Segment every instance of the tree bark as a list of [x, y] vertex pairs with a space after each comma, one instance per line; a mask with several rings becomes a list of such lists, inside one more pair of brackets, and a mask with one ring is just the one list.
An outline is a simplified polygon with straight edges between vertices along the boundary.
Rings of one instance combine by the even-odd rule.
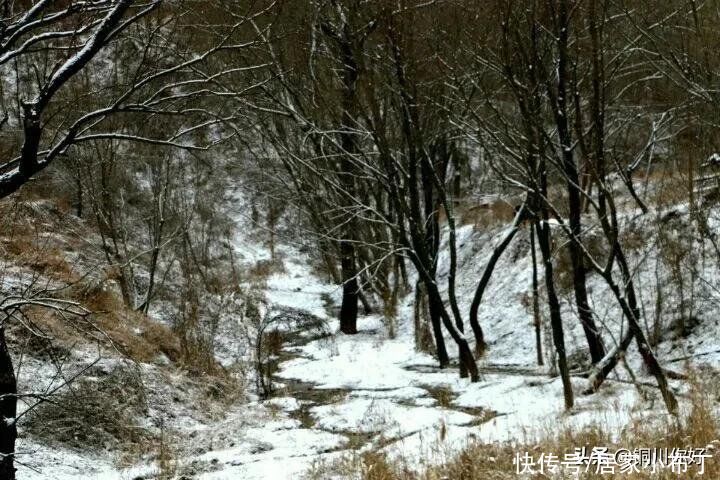
[[441, 368], [446, 368], [450, 362], [443, 335], [441, 324], [441, 311], [444, 307], [441, 300], [439, 300], [435, 297], [428, 295], [428, 304], [431, 323], [432, 328], [435, 339], [437, 356]]
[[[342, 110], [341, 131], [339, 135], [341, 150], [340, 168], [339, 177], [344, 190], [344, 194], [352, 197], [355, 193], [354, 164], [354, 157], [358, 151], [352, 130], [357, 119], [357, 82], [359, 75], [359, 69], [355, 55], [354, 46], [355, 41], [349, 24], [343, 23], [339, 32], [329, 34], [336, 40], [340, 54], [340, 58], [342, 65]], [[341, 261], [341, 272], [343, 283], [343, 298], [340, 315], [341, 332], [348, 334], [357, 334], [357, 321], [359, 293], [357, 274], [355, 245], [353, 244], [355, 223], [352, 219], [347, 222], [340, 245]]]
[[442, 304], [442, 299], [437, 286], [435, 283], [426, 279], [425, 284], [427, 289], [429, 302], [430, 305], [438, 305], [438, 313], [443, 324], [448, 331], [455, 342], [458, 346], [459, 354], [459, 359], [461, 366], [461, 372], [469, 373], [472, 382], [479, 381], [479, 372], [471, 350], [467, 341], [456, 328], [446, 310]]
[[553, 337], [553, 341], [557, 354], [558, 367], [563, 385], [565, 405], [566, 409], [571, 409], [574, 404], [574, 395], [570, 378], [566, 355], [564, 340], [564, 334], [560, 310], [560, 305], [555, 288], [554, 277], [550, 244], [550, 228], [547, 222], [547, 216], [545, 213], [543, 223], [537, 223], [536, 228], [538, 236], [538, 241], [543, 259], [545, 274], [545, 281], [549, 305], [551, 325]]
[[0, 418], [0, 479], [7, 480], [15, 480], [14, 456], [17, 433], [16, 423], [17, 409], [17, 384], [12, 359], [9, 352], [6, 340], [4, 327], [0, 327], [0, 414], [3, 418]]
[[[558, 47], [557, 91], [554, 110], [561, 151], [563, 172], [566, 180], [568, 194], [569, 222], [572, 233], [576, 238], [580, 239], [582, 234], [582, 225], [581, 221], [582, 207], [579, 188], [580, 181], [574, 153], [572, 134], [569, 126], [567, 101], [568, 93], [568, 67], [569, 59], [568, 48], [570, 23], [567, 0], [560, 0], [559, 4], [557, 41]], [[586, 275], [583, 259], [583, 253], [577, 243], [571, 241], [568, 246], [572, 264], [573, 286], [579, 316], [588, 344], [592, 363], [598, 363], [605, 355], [605, 350], [598, 330], [595, 324], [589, 304], [586, 283]]]
[[357, 334], [358, 299], [358, 293], [359, 289], [355, 264], [355, 254], [353, 244], [346, 240], [340, 241], [341, 261], [341, 271], [343, 282], [343, 296], [340, 314], [340, 331], [346, 334]]
[[538, 277], [536, 244], [535, 235], [535, 230], [531, 225], [530, 232], [531, 253], [532, 267], [532, 301], [533, 317], [535, 330], [536, 344], [537, 362], [539, 366], [543, 366], [544, 362], [542, 348], [541, 317], [539, 302], [539, 292]]

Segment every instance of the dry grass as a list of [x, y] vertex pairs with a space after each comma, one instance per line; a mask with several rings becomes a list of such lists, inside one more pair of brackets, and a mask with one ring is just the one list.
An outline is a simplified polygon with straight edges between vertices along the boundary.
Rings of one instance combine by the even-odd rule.
[[112, 346], [118, 349], [124, 355], [137, 362], [155, 362], [162, 354], [175, 363], [181, 358], [180, 340], [171, 328], [153, 321], [141, 313], [126, 307], [116, 293], [101, 284], [90, 288], [84, 288], [77, 286], [72, 291], [73, 298], [81, 303], [88, 309], [94, 313], [92, 317], [93, 324], [102, 335], [111, 341]]
[[549, 201], [557, 211], [562, 218], [568, 218], [569, 214], [569, 199], [567, 187], [564, 181], [559, 181], [557, 184], [550, 180], [550, 184], [548, 187], [548, 191], [547, 196]]
[[226, 373], [218, 363], [213, 354], [212, 348], [200, 339], [189, 336], [183, 340], [181, 333], [166, 325], [154, 321], [142, 313], [127, 307], [117, 293], [100, 285], [93, 288], [75, 290], [75, 299], [94, 313], [93, 317], [94, 323], [103, 336], [110, 340], [109, 344], [125, 356], [137, 362], [153, 363], [164, 357], [194, 374], [225, 377]]
[[[200, 416], [219, 417], [227, 412], [228, 405], [236, 403], [243, 392], [243, 386], [236, 376], [219, 365], [208, 345], [191, 339], [185, 343], [181, 333], [148, 317], [126, 305], [116, 281], [118, 272], [111, 269], [101, 272], [92, 268], [94, 261], [86, 240], [93, 235], [91, 225], [67, 213], [72, 209], [70, 197], [48, 199], [42, 191], [25, 188], [14, 202], [0, 202], [0, 257], [13, 267], [12, 273], [32, 278], [39, 288], [53, 288], [47, 295], [77, 302], [92, 313], [86, 317], [66, 315], [44, 308], [30, 307], [24, 309], [25, 321], [9, 323], [7, 330], [13, 353], [31, 356], [53, 365], [58, 374], [70, 378], [79, 367], [75, 358], [67, 360], [76, 347], [100, 344], [104, 349], [103, 357], [118, 358], [107, 350], [116, 350], [134, 362], [155, 363], [161, 367], [153, 370], [167, 377], [180, 380], [158, 382], [147, 400], [142, 380], [128, 362], [109, 372], [94, 367], [57, 392], [22, 418], [23, 435], [29, 434], [43, 443], [86, 451], [104, 450], [118, 455], [117, 460], [121, 466], [129, 466], [141, 461], [155, 461], [161, 471], [159, 478], [176, 478], [182, 474], [175, 447], [181, 440], [175, 431], [148, 425], [148, 400], [164, 408], [166, 399], [177, 403], [177, 391], [189, 400], [182, 402]], [[227, 289], [227, 276], [217, 278], [215, 290]], [[81, 266], [74, 268], [72, 259], [77, 259]], [[166, 389], [172, 391], [172, 396], [162, 394]]]
[[482, 230], [506, 224], [512, 221], [515, 215], [514, 207], [506, 201], [502, 200], [494, 200], [484, 204], [461, 204], [456, 207], [456, 215], [460, 218], [463, 225], [473, 225], [476, 230]]
[[425, 387], [430, 397], [437, 401], [437, 406], [441, 408], [452, 408], [452, 403], [456, 396], [450, 388], [445, 386], [432, 386], [430, 387]]
[[278, 258], [274, 260], [259, 260], [245, 272], [249, 280], [260, 283], [264, 282], [272, 275], [276, 273], [283, 273], [284, 269], [284, 264], [282, 260]]
[[636, 252], [647, 246], [648, 242], [648, 232], [643, 230], [644, 229], [636, 225], [632, 224], [621, 230], [620, 235], [620, 243], [626, 251]]
[[[62, 251], [55, 245], [51, 245], [51, 237], [41, 236], [35, 228], [37, 219], [35, 215], [26, 215], [22, 220], [14, 218], [10, 221], [13, 227], [7, 227], [8, 236], [0, 237], [0, 256], [12, 259], [16, 264], [50, 279], [71, 283], [78, 280], [78, 274], [66, 259]], [[21, 213], [7, 213], [8, 208], [0, 209], [0, 215], [8, 215], [17, 216]]]
[[28, 183], [24, 185], [16, 197], [22, 201], [27, 201], [34, 202], [51, 200], [54, 208], [64, 215], [72, 211], [74, 202], [73, 193], [69, 192], [64, 184], [50, 173], [46, 171]]
[[[41, 282], [53, 280], [52, 286], [63, 289], [55, 291], [55, 295], [76, 301], [93, 313], [87, 320], [64, 319], [47, 312], [32, 312], [32, 321], [56, 346], [63, 348], [92, 339], [97, 340], [137, 362], [156, 362], [164, 355], [172, 362], [196, 371], [214, 373], [221, 370], [206, 345], [190, 341], [184, 346], [180, 334], [167, 326], [154, 322], [144, 315], [125, 305], [116, 282], [119, 273], [111, 268], [98, 277], [93, 273], [81, 275], [68, 260], [70, 250], [81, 254], [79, 239], [89, 234], [88, 226], [67, 214], [71, 207], [71, 198], [60, 195], [49, 199], [44, 191], [42, 181], [25, 189], [13, 202], [0, 202], [0, 221], [6, 228], [0, 236], [0, 257], [10, 259], [13, 264], [31, 273]], [[31, 332], [18, 327], [14, 333], [29, 349], [36, 345], [46, 352], [41, 336], [34, 338]], [[259, 266], [256, 275], [266, 275], [275, 265]], [[223, 286], [228, 284], [227, 278], [217, 282]]]
[[67, 235], [61, 235], [60, 232], [70, 232], [75, 225], [74, 221], [53, 201], [27, 199], [25, 194], [21, 199], [0, 203], [0, 257], [11, 259], [17, 265], [50, 279], [70, 283], [78, 280], [78, 273], [66, 259], [64, 251], [77, 240]]
[[214, 356], [211, 345], [205, 340], [193, 336], [182, 341], [182, 352], [179, 362], [191, 375], [206, 376], [222, 376], [224, 371]]
[[593, 480], [622, 479], [640, 480], [645, 479], [666, 480], [682, 478], [700, 478], [715, 479], [720, 478], [720, 462], [715, 458], [706, 459], [704, 475], [700, 476], [693, 465], [685, 476], [674, 473], [669, 469], [663, 470], [656, 474], [650, 474], [646, 471], [639, 473], [619, 473], [611, 474], [583, 473], [579, 477], [568, 472], [551, 475], [519, 475], [514, 461], [517, 455], [527, 452], [537, 459], [541, 453], [554, 453], [562, 459], [566, 453], [571, 453], [577, 448], [607, 447], [611, 453], [622, 448], [632, 450], [638, 448], [707, 448], [710, 453], [720, 447], [718, 419], [713, 398], [717, 396], [716, 386], [711, 383], [707, 383], [700, 387], [696, 385], [691, 397], [690, 407], [686, 415], [677, 421], [669, 420], [650, 421], [646, 418], [638, 418], [630, 422], [619, 434], [601, 426], [592, 426], [578, 430], [547, 431], [541, 440], [528, 442], [521, 439], [514, 443], [502, 443], [488, 444], [470, 439], [465, 447], [459, 452], [451, 453], [442, 445], [434, 445], [426, 449], [426, 461], [429, 466], [418, 472], [407, 467], [408, 461], [402, 458], [391, 458], [382, 451], [355, 453], [330, 464], [315, 464], [307, 476], [310, 480], [323, 480], [333, 478], [344, 478], [362, 480], [504, 480], [519, 478], [545, 479], [554, 478], [580, 478]]
[[651, 192], [648, 199], [648, 204], [662, 210], [688, 201], [690, 197], [690, 186], [687, 171], [678, 171], [672, 166], [655, 169], [648, 177], [648, 183], [651, 187]]
[[78, 274], [66, 260], [58, 248], [46, 247], [37, 243], [36, 239], [25, 237], [14, 236], [10, 239], [3, 242], [4, 252], [4, 256], [8, 256], [13, 257], [15, 262], [40, 274], [48, 278], [71, 283], [78, 280]]
[[70, 346], [74, 335], [70, 330], [69, 326], [60, 321], [57, 316], [48, 314], [39, 310], [30, 310], [27, 317], [32, 323], [32, 331], [27, 327], [16, 322], [8, 322], [7, 329], [12, 351], [21, 354], [31, 353], [33, 357], [46, 361], [53, 362], [65, 358], [70, 352]]
[[134, 371], [116, 370], [109, 374], [100, 371], [90, 372], [88, 376], [77, 381], [67, 390], [32, 410], [23, 424], [27, 432], [51, 445], [61, 445], [66, 448], [87, 449], [101, 448], [108, 450], [140, 453], [155, 439], [148, 431], [135, 423], [136, 419], [146, 412], [144, 388], [138, 375]]

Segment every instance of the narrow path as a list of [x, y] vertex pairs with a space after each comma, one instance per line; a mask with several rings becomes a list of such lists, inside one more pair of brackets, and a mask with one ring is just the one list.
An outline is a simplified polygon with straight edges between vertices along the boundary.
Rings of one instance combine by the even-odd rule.
[[[339, 322], [328, 315], [328, 305], [338, 301], [338, 287], [320, 282], [310, 271], [309, 262], [300, 256], [289, 256], [285, 271], [268, 278], [266, 296], [272, 309], [288, 317], [296, 317], [292, 328], [281, 328], [282, 346], [275, 354], [272, 380], [276, 387], [272, 398], [240, 406], [215, 428], [233, 441], [212, 444], [210, 450], [196, 460], [206, 467], [197, 478], [217, 480], [240, 478], [247, 480], [267, 480], [301, 479], [315, 464], [331, 464], [342, 457], [370, 450], [381, 450], [391, 456], [401, 457], [407, 465], [420, 465], [429, 450], [439, 447], [445, 452], [459, 450], [470, 436], [488, 441], [513, 439], [561, 422], [584, 423], [595, 420], [597, 407], [587, 408], [588, 399], [570, 416], [561, 411], [562, 385], [533, 368], [510, 365], [481, 365], [484, 381], [473, 384], [458, 378], [456, 369], [438, 369], [431, 356], [415, 351], [411, 326], [401, 320], [412, 318], [410, 310], [400, 308], [398, 338], [386, 338], [381, 318], [374, 316], [364, 317], [359, 321], [360, 333], [351, 336], [336, 334]], [[633, 395], [620, 398], [621, 403], [633, 403]], [[619, 416], [617, 422], [622, 423], [628, 419]], [[591, 400], [602, 404], [602, 398]]]

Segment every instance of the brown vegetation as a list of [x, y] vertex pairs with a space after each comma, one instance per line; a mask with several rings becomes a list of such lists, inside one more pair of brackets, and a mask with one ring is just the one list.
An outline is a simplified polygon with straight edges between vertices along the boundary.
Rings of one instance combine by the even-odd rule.
[[506, 224], [510, 223], [514, 217], [515, 213], [513, 205], [505, 200], [494, 200], [484, 203], [476, 204], [464, 203], [459, 205], [456, 209], [456, 214], [464, 225], [473, 225], [476, 230], [484, 230]]

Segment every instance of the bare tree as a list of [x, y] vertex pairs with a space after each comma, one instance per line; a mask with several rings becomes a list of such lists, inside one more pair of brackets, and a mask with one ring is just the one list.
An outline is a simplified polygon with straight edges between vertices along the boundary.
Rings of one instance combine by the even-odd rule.
[[[263, 8], [232, 14], [233, 22], [219, 25], [209, 33], [203, 29], [212, 22], [207, 11], [226, 10], [222, 4], [208, 5], [203, 13], [180, 2], [120, 0], [65, 2], [42, 0], [35, 2], [0, 2], [0, 70], [2, 77], [0, 95], [4, 116], [0, 129], [10, 140], [3, 152], [7, 158], [0, 166], [0, 200], [9, 196], [61, 158], [77, 153], [78, 147], [107, 142], [115, 163], [127, 142], [201, 152], [223, 141], [238, 129], [232, 122], [245, 119], [245, 105], [223, 102], [222, 81], [241, 83], [245, 73], [261, 67], [239, 54], [253, 46], [256, 33], [246, 25], [266, 12]], [[5, 297], [1, 303], [4, 316], [0, 330], [0, 375], [2, 386], [0, 408], [7, 421], [2, 422], [0, 477], [14, 479], [13, 459], [15, 435], [15, 375], [4, 331], [6, 321], [17, 320], [27, 304], [46, 307], [63, 314], [77, 314], [76, 305], [38, 295], [23, 298]], [[161, 249], [173, 234], [166, 222], [170, 165], [160, 162], [152, 189], [155, 208], [149, 218], [149, 281], [139, 305], [146, 312], [156, 291]], [[132, 268], [131, 244], [121, 226], [115, 223], [116, 207], [107, 198], [109, 174], [121, 168], [105, 164], [100, 171], [96, 216], [108, 248], [108, 261], [123, 268]], [[136, 301], [134, 274], [128, 271], [124, 291], [128, 304]], [[241, 62], [218, 61], [234, 53]], [[163, 122], [163, 128], [149, 129], [152, 122]], [[85, 186], [78, 181], [80, 199]], [[233, 98], [243, 98], [234, 91]]]

